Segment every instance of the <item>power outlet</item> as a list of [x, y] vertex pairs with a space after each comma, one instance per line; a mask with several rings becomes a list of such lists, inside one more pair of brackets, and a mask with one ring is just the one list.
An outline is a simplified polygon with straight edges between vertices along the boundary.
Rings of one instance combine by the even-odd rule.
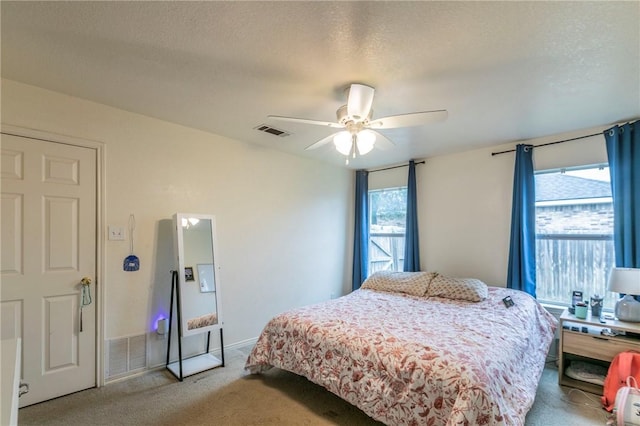
[[109, 240], [113, 240], [120, 241], [125, 240], [124, 229], [123, 227], [113, 226], [109, 226], [108, 229], [108, 238]]

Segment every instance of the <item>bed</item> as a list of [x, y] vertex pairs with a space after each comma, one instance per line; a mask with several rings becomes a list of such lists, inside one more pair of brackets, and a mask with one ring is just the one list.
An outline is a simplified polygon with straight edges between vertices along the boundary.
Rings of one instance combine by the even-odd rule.
[[[477, 280], [448, 278], [435, 273], [378, 273], [369, 278], [360, 289], [340, 298], [292, 310], [276, 316], [266, 325], [244, 366], [251, 373], [256, 374], [275, 367], [301, 375], [361, 409], [372, 418], [389, 425], [524, 425], [526, 414], [533, 404], [538, 383], [557, 322], [536, 300], [524, 292], [498, 287], [489, 287]], [[502, 300], [511, 297], [514, 306], [508, 307]]]

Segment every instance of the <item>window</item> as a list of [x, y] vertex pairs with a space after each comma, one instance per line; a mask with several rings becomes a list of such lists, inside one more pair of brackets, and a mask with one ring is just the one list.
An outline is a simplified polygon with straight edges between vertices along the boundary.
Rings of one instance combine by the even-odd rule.
[[613, 237], [613, 207], [608, 166], [603, 166], [538, 172], [535, 177], [536, 203], [536, 291], [538, 299], [542, 302], [565, 305], [571, 304], [571, 293], [574, 289], [583, 291], [583, 299], [587, 300], [595, 294], [605, 297], [604, 307], [612, 309], [615, 303], [615, 295], [607, 291], [607, 282], [611, 269], [615, 264]]
[[400, 187], [369, 191], [369, 257], [368, 274], [383, 270], [398, 271], [403, 271], [406, 218], [407, 192], [407, 187]]

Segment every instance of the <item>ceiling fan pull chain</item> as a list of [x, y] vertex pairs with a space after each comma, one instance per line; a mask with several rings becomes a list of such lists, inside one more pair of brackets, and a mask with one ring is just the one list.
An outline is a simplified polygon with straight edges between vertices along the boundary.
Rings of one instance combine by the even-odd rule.
[[351, 145], [352, 152], [352, 156], [355, 160], [356, 156], [356, 151], [357, 139], [357, 135], [358, 134], [354, 133], [352, 135], [352, 147]]

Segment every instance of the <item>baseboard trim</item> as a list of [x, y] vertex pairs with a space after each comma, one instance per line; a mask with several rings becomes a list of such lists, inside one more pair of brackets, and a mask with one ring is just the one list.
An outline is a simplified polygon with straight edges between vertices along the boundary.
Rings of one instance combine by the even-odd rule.
[[258, 339], [258, 337], [254, 337], [256, 338], [252, 338], [237, 342], [227, 346], [224, 347], [230, 349], [235, 349], [246, 346], [251, 345], [255, 345]]
[[[105, 381], [105, 385], [116, 383], [137, 377], [166, 368], [165, 362], [151, 366], [147, 366], [147, 368], [133, 371], [129, 374], [118, 375], [117, 377], [110, 378]], [[243, 340], [224, 346], [225, 351], [235, 350], [249, 346], [254, 346], [259, 337], [252, 338]], [[209, 351], [213, 354], [218, 357], [222, 356], [219, 348]]]

